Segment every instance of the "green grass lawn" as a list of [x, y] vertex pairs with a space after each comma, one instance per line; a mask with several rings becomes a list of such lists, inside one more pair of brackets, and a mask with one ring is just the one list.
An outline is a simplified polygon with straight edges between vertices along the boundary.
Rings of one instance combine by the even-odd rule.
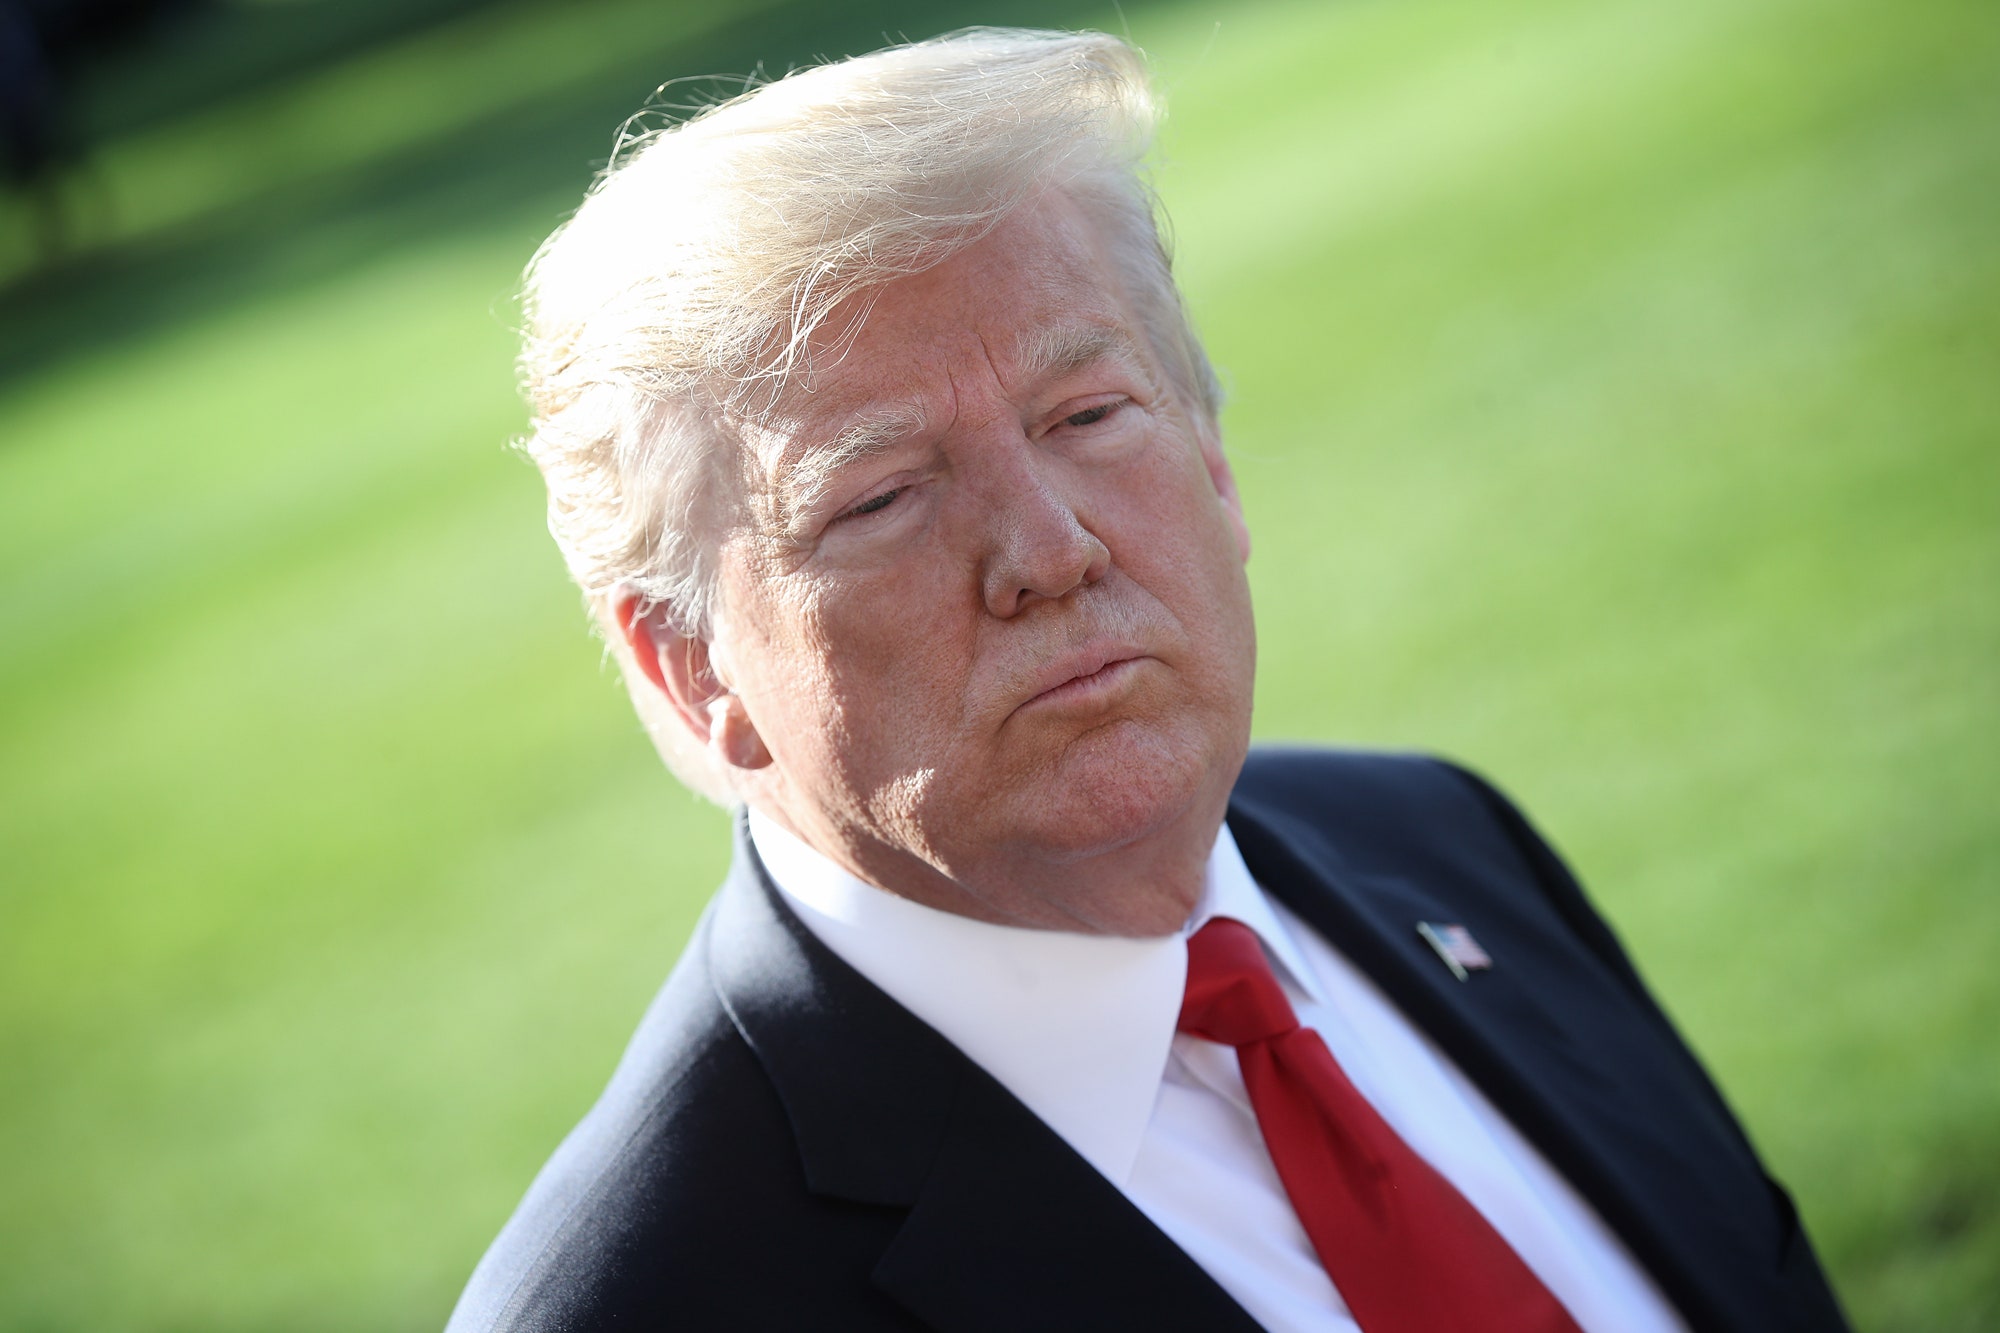
[[[1161, 175], [1193, 308], [1233, 394], [1226, 424], [1255, 534], [1261, 638], [1258, 734], [1442, 750], [1508, 786], [1577, 866], [1799, 1200], [1857, 1323], [1868, 1330], [1983, 1330], [2000, 1316], [2000, 29], [1984, 3], [1264, 0], [1127, 8], [1172, 100]], [[520, 263], [578, 193], [620, 114], [662, 78], [864, 46], [890, 21], [819, 30], [782, 7], [716, 35], [686, 19], [634, 41], [640, 8], [513, 4], [138, 132], [103, 152], [97, 188], [115, 200], [70, 272], [0, 306], [17, 366], [0, 393], [0, 1330], [433, 1329], [535, 1168], [591, 1099], [725, 863], [726, 823], [659, 771], [542, 532], [538, 481], [505, 444], [523, 423], [510, 383], [509, 294]], [[306, 137], [270, 171], [245, 170], [276, 119]], [[1118, 24], [1114, 15], [1050, 4], [997, 17]], [[538, 74], [523, 56], [576, 31]]]

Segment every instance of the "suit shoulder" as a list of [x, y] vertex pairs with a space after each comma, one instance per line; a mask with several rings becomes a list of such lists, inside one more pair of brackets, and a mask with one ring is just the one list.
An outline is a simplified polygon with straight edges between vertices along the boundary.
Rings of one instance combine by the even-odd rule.
[[[454, 1313], [447, 1333], [521, 1333], [606, 1327], [757, 1326], [759, 1302], [782, 1300], [786, 1291], [810, 1292], [832, 1309], [850, 1293], [857, 1306], [870, 1311], [883, 1298], [853, 1282], [888, 1242], [887, 1217], [810, 1194], [791, 1124], [775, 1086], [719, 999], [706, 966], [705, 926], [696, 936], [645, 1017], [602, 1096], [553, 1155], [476, 1270]], [[789, 1282], [770, 1282], [772, 1256], [784, 1256]], [[789, 1316], [772, 1311], [768, 1326], [784, 1326]]]
[[694, 1259], [685, 1241], [726, 1213], [726, 1182], [715, 1178], [716, 1158], [691, 1147], [725, 1140], [725, 1126], [769, 1144], [774, 1128], [782, 1137], [782, 1116], [774, 1094], [706, 981], [699, 932], [652, 1004], [603, 1094], [547, 1162], [474, 1273], [450, 1322], [449, 1333], [595, 1327], [644, 1298], [630, 1283], [640, 1254], [649, 1274], [682, 1267]]
[[1629, 959], [1562, 859], [1509, 798], [1482, 776], [1452, 761], [1419, 753], [1297, 748], [1258, 749], [1246, 763], [1231, 803], [1251, 818], [1302, 843], [1321, 845], [1339, 862], [1360, 871], [1486, 889], [1525, 907], [1521, 893], [1583, 942], [1632, 990], [1644, 992]]
[[1308, 823], [1338, 844], [1344, 857], [1355, 863], [1383, 862], [1384, 869], [1459, 847], [1488, 856], [1510, 845], [1497, 807], [1514, 808], [1486, 783], [1455, 763], [1422, 753], [1297, 747], [1259, 747], [1248, 756], [1233, 795], [1233, 803], [1265, 818]]
[[1257, 746], [1250, 751], [1237, 782], [1237, 794], [1283, 806], [1303, 802], [1317, 806], [1329, 797], [1376, 799], [1402, 797], [1420, 800], [1437, 791], [1455, 769], [1445, 761], [1419, 752], [1307, 746]]

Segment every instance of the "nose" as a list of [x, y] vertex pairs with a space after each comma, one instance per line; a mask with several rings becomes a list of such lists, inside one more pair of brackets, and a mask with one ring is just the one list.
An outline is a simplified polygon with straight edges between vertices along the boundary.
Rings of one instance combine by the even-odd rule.
[[1059, 600], [1078, 588], [1097, 582], [1110, 570], [1110, 552], [1044, 471], [1053, 464], [1038, 469], [1033, 449], [1024, 442], [1011, 449], [1002, 476], [993, 478], [989, 493], [991, 541], [981, 572], [983, 598], [989, 613], [1005, 620], [1044, 600]]

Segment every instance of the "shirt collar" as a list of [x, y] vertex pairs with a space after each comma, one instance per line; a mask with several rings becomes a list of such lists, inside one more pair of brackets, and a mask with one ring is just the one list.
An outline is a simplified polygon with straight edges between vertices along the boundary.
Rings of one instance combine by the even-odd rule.
[[[1180, 938], [1185, 938], [1213, 917], [1231, 917], [1254, 929], [1280, 976], [1313, 1003], [1325, 1003], [1326, 996], [1312, 968], [1247, 867], [1226, 823], [1221, 828], [1206, 867], [1204, 893]], [[1179, 999], [1176, 995], [1176, 1017]]]
[[1311, 998], [1320, 998], [1310, 969], [1251, 876], [1225, 824], [1206, 863], [1202, 896], [1186, 928], [1173, 935], [1137, 939], [1001, 926], [933, 909], [869, 885], [835, 864], [753, 807], [747, 816], [753, 842], [772, 879], [811, 931], [839, 956], [997, 1079], [1115, 1185], [1125, 1185], [1152, 1114], [1177, 1022], [1185, 981], [1185, 937], [1214, 915], [1232, 916], [1253, 928], [1290, 979]]

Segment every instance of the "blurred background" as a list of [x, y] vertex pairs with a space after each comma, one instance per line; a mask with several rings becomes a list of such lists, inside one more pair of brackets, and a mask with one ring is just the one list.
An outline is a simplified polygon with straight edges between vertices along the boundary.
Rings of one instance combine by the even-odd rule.
[[2000, 1327], [2000, 17], [1988, 0], [1290, 0], [698, 5], [667, 0], [260, 0], [100, 3], [0, 3], [0, 101], [8, 169], [0, 241], [0, 1329], [433, 1330], [537, 1167], [592, 1099], [725, 865], [727, 823], [659, 769], [543, 532], [538, 479], [507, 444], [525, 423], [511, 381], [517, 272], [603, 164], [616, 126], [666, 79], [727, 73], [668, 93], [684, 104], [741, 87], [740, 77], [978, 22], [1109, 27], [1149, 49], [1172, 110], [1158, 169], [1194, 311], [1233, 394], [1225, 422], [1257, 541], [1261, 736], [1439, 750], [1499, 780], [1570, 857], [1798, 1200], [1851, 1312], [1866, 1330]]

